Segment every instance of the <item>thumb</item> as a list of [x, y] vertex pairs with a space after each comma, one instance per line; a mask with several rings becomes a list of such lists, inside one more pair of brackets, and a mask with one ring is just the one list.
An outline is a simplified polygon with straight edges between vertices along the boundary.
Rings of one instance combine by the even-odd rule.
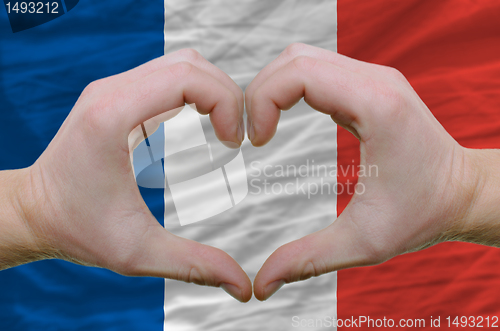
[[259, 271], [254, 282], [254, 294], [258, 300], [265, 301], [285, 284], [304, 280], [340, 269], [371, 264], [373, 263], [372, 255], [362, 241], [361, 234], [357, 231], [357, 227], [348, 214], [344, 212], [336, 221], [326, 228], [279, 247], [265, 262]]
[[149, 276], [173, 279], [196, 284], [216, 287], [220, 287], [236, 299], [242, 302], [248, 302], [252, 295], [251, 282], [247, 275], [235, 260], [222, 250], [187, 239], [179, 237], [165, 230], [161, 225], [157, 224], [150, 227], [142, 242], [140, 250], [135, 254], [131, 265], [123, 273], [129, 276]]

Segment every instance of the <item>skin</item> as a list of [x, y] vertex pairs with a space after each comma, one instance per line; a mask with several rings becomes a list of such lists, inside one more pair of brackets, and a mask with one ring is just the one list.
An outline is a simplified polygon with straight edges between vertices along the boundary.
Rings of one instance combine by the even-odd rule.
[[[379, 171], [378, 176], [358, 179], [367, 188], [362, 196], [355, 194], [344, 212], [327, 228], [280, 247], [268, 258], [255, 278], [253, 291], [257, 299], [266, 300], [284, 284], [302, 280], [340, 269], [381, 263], [399, 254], [422, 249], [446, 240], [459, 240], [499, 247], [500, 225], [496, 197], [500, 196], [500, 176], [494, 166], [500, 163], [500, 153], [495, 150], [470, 150], [459, 145], [442, 127], [402, 75], [395, 69], [359, 61], [325, 50], [301, 44], [291, 44], [278, 58], [263, 69], [247, 88], [245, 95], [249, 138], [254, 146], [263, 146], [275, 133], [281, 110], [289, 109], [303, 97], [311, 107], [328, 115], [360, 140], [361, 166], [376, 165]], [[84, 91], [52, 142], [36, 162], [29, 168], [0, 172], [0, 269], [48, 258], [58, 258], [85, 265], [103, 267], [128, 276], [155, 276], [220, 287], [243, 303], [252, 297], [252, 285], [249, 278], [237, 263], [223, 251], [173, 235], [160, 226], [145, 204], [135, 183], [129, 149], [138, 143], [128, 135], [141, 124], [156, 126], [149, 119], [189, 103], [195, 103], [200, 114], [209, 114], [219, 140], [239, 146], [243, 138], [243, 93], [229, 77], [194, 51], [187, 49], [166, 55], [127, 72], [92, 83]]]

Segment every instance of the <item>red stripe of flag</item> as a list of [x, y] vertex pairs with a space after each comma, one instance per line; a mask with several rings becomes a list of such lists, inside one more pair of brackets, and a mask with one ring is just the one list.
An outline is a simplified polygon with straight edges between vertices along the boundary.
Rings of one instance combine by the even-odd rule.
[[[469, 1], [449, 0], [361, 1], [338, 0], [338, 52], [357, 59], [394, 67], [403, 73], [423, 100], [446, 129], [463, 146], [475, 148], [500, 148], [500, 0]], [[447, 316], [500, 315], [500, 249], [465, 243], [443, 243], [422, 251], [403, 255], [377, 266], [343, 270], [338, 273], [338, 318], [343, 319], [361, 315], [377, 318], [426, 318], [426, 329], [431, 329], [428, 321], [431, 316], [441, 316], [441, 328]], [[338, 136], [338, 165], [359, 164], [359, 142], [348, 132], [339, 127]], [[342, 212], [351, 197], [344, 193], [338, 197], [338, 214]], [[357, 179], [339, 175], [338, 180], [341, 185]]]

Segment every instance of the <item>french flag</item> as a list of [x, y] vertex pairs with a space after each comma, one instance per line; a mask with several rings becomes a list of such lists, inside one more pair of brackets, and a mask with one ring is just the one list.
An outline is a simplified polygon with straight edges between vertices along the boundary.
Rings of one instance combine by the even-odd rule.
[[[500, 148], [500, 2], [493, 0], [403, 0], [311, 0], [212, 0], [108, 1], [86, 0], [48, 22], [13, 34], [7, 12], [0, 15], [0, 170], [28, 167], [38, 158], [54, 136], [86, 85], [95, 80], [122, 72], [165, 54], [187, 47], [193, 48], [228, 74], [243, 90], [261, 69], [279, 55], [292, 42], [303, 42], [364, 61], [393, 67], [401, 71], [441, 124], [463, 146], [473, 148]], [[58, 260], [42, 261], [0, 271], [0, 330], [163, 330], [167, 331], [256, 330], [302, 330], [367, 329], [366, 319], [404, 321], [407, 328], [430, 329], [448, 328], [448, 316], [453, 329], [462, 323], [462, 316], [493, 320], [500, 317], [500, 251], [495, 248], [449, 241], [418, 252], [401, 255], [377, 266], [347, 269], [285, 286], [266, 302], [239, 303], [219, 289], [162, 279], [125, 277], [103, 269], [84, 267]], [[350, 201], [352, 190], [341, 189], [357, 181], [355, 168], [359, 163], [359, 140], [302, 101], [282, 114], [276, 135], [268, 145], [256, 149], [246, 139], [238, 156], [238, 167], [246, 170], [246, 191], [230, 185], [231, 159], [210, 170], [221, 172], [221, 192], [228, 192], [227, 206], [190, 222], [182, 219], [197, 212], [176, 202], [176, 192], [186, 178], [169, 185], [167, 163], [173, 144], [168, 138], [175, 125], [163, 125], [154, 133], [148, 131], [148, 147], [154, 148], [154, 161], [163, 160], [153, 185], [142, 185], [138, 177], [138, 188], [155, 217], [169, 232], [223, 249], [231, 255], [253, 279], [266, 258], [279, 246], [330, 225]], [[186, 127], [196, 127], [203, 149], [210, 142], [208, 121], [202, 115], [182, 111]], [[149, 165], [148, 149], [143, 146], [144, 160], [138, 154], [134, 162], [145, 162], [141, 169]], [[186, 132], [186, 140], [194, 137]]]

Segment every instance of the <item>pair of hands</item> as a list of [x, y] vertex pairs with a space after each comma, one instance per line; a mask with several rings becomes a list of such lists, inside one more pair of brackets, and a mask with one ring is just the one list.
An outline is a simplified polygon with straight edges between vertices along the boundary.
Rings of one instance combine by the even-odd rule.
[[395, 69], [359, 61], [325, 50], [301, 44], [291, 44], [280, 56], [261, 71], [243, 93], [229, 77], [195, 51], [187, 49], [166, 55], [126, 72], [91, 83], [84, 91], [53, 140], [35, 164], [12, 175], [18, 185], [16, 204], [20, 222], [18, 237], [24, 252], [11, 265], [44, 258], [60, 258], [85, 265], [104, 267], [124, 275], [162, 277], [222, 288], [243, 303], [252, 297], [252, 284], [245, 272], [229, 255], [218, 249], [176, 236], [165, 230], [152, 215], [141, 196], [134, 178], [129, 152], [128, 137], [131, 131], [146, 120], [187, 103], [195, 103], [200, 114], [209, 114], [218, 139], [240, 145], [244, 137], [243, 112], [246, 104], [248, 137], [254, 146], [262, 146], [272, 138], [276, 130], [281, 110], [289, 109], [303, 97], [310, 106], [327, 115], [360, 139], [361, 165], [377, 165], [379, 176], [359, 178], [367, 189], [363, 195], [355, 194], [344, 212], [327, 228], [280, 247], [268, 258], [255, 278], [253, 290], [258, 300], [266, 300], [284, 284], [306, 279], [339, 269], [380, 263], [396, 255], [423, 248], [438, 242], [457, 238], [473, 206], [471, 202], [477, 194], [477, 179], [467, 150], [460, 146], [440, 125], [403, 76]]

